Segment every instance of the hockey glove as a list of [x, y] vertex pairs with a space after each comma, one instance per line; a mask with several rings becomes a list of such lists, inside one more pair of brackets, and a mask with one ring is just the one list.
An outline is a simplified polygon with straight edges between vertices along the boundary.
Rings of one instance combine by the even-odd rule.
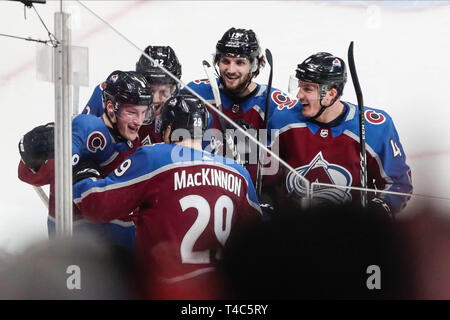
[[102, 177], [100, 168], [98, 164], [91, 160], [81, 162], [77, 164], [77, 165], [73, 167], [73, 184], [75, 184], [80, 181], [87, 178], [100, 178]]
[[263, 214], [263, 219], [266, 220], [270, 220], [270, 218], [274, 216], [275, 212], [275, 207], [274, 202], [272, 198], [268, 193], [264, 192], [263, 192], [261, 196], [260, 203], [261, 210]]
[[250, 129], [252, 129], [256, 130], [256, 128], [250, 124], [248, 123], [244, 120], [236, 120], [235, 123], [244, 130], [247, 131]]
[[383, 200], [379, 198], [372, 198], [368, 203], [368, 209], [370, 213], [377, 214], [382, 214], [390, 218], [391, 219], [393, 219], [393, 214], [388, 204]]
[[323, 187], [314, 191], [313, 196], [313, 204], [322, 206], [337, 205], [344, 205], [352, 201], [351, 195], [343, 189], [330, 187]]
[[[234, 149], [233, 156], [236, 152], [239, 155], [240, 163], [246, 165], [251, 163], [250, 155], [257, 149], [255, 144], [247, 138], [239, 131], [235, 130], [233, 135], [234, 139], [231, 139], [228, 131], [231, 129], [235, 129], [233, 126], [229, 125], [226, 135], [226, 139], [233, 142], [227, 142], [227, 146], [231, 149], [231, 144], [234, 143]], [[256, 128], [249, 124], [244, 120], [236, 120], [235, 123], [245, 131], [256, 139], [257, 132]], [[256, 159], [252, 159], [252, 163], [256, 163]]]
[[19, 151], [22, 159], [25, 164], [31, 169], [36, 170], [46, 161], [54, 157], [54, 123], [48, 123], [48, 124], [36, 127], [32, 130], [23, 136], [19, 143]]

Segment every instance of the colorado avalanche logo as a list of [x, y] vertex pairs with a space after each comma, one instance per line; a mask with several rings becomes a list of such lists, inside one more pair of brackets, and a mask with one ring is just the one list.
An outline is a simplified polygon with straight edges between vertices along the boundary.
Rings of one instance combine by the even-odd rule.
[[99, 150], [103, 150], [106, 146], [106, 139], [104, 135], [100, 132], [98, 131], [94, 131], [88, 136], [86, 145], [88, 150], [93, 153], [96, 153], [98, 149]]
[[297, 102], [299, 100], [293, 99], [295, 100], [292, 100], [287, 96], [283, 93], [281, 91], [275, 90], [274, 92], [273, 90], [271, 97], [273, 101], [277, 104], [277, 108], [280, 110], [284, 109], [286, 107], [287, 109], [291, 109]]
[[[320, 151], [308, 165], [296, 168], [296, 171], [311, 182], [318, 182], [343, 186], [351, 186], [352, 182], [352, 177], [349, 171], [343, 167], [335, 164], [331, 164], [325, 160], [321, 152]], [[315, 195], [319, 193], [325, 194], [326, 189], [326, 197], [333, 201], [339, 196], [339, 202], [345, 202], [351, 200], [351, 196], [348, 189], [340, 189], [323, 186], [321, 187], [315, 187], [314, 192]], [[289, 193], [295, 192], [299, 196], [306, 196], [306, 189], [302, 180], [291, 171], [286, 178], [286, 188]]]
[[384, 123], [386, 121], [386, 117], [381, 113], [378, 113], [372, 110], [368, 110], [366, 111], [365, 112], [365, 118], [369, 123], [377, 125]]
[[150, 136], [148, 135], [143, 139], [141, 140], [141, 144], [144, 145], [149, 145], [153, 144], [151, 142]]
[[198, 85], [203, 83], [204, 84], [209, 84], [210, 82], [210, 81], [206, 79], [203, 79], [199, 80], [194, 80], [193, 82]]

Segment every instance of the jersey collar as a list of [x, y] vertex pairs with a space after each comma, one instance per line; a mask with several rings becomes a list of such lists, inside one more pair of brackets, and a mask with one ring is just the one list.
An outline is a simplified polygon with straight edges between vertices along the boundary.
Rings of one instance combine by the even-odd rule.
[[348, 125], [347, 123], [355, 118], [356, 112], [356, 106], [346, 102], [342, 101], [340, 102], [344, 104], [345, 110], [344, 116], [340, 116], [339, 118], [324, 126], [319, 125], [317, 121], [307, 121], [306, 123], [311, 132], [315, 135], [319, 129], [327, 128], [331, 130], [332, 136], [334, 138], [340, 135], [347, 129]]

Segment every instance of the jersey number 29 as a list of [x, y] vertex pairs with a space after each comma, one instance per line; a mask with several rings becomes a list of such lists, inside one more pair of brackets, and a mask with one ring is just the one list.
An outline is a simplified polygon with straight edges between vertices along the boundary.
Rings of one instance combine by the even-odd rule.
[[[198, 213], [197, 218], [182, 240], [180, 250], [182, 263], [202, 264], [202, 263], [210, 263], [210, 250], [196, 251], [192, 251], [195, 243], [208, 225], [211, 214], [211, 209], [209, 203], [204, 197], [197, 195], [188, 195], [179, 200], [183, 212], [190, 208], [195, 208]], [[222, 195], [217, 200], [214, 206], [214, 232], [219, 242], [224, 246], [229, 236], [231, 228], [231, 224], [234, 208], [232, 200], [227, 195]], [[225, 210], [225, 219], [223, 219], [224, 208]]]

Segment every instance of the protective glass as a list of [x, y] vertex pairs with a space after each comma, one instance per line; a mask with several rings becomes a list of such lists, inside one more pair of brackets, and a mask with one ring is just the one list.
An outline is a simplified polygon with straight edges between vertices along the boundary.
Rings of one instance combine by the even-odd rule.
[[293, 99], [296, 99], [296, 97], [300, 89], [300, 85], [299, 80], [296, 76], [297, 75], [293, 74], [289, 76], [288, 91], [289, 96]]

